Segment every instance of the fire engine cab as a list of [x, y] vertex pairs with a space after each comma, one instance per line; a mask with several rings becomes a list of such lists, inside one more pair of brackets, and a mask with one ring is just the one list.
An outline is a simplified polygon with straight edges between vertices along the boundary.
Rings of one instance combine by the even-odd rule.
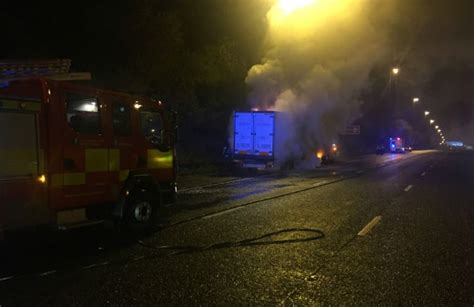
[[140, 232], [153, 226], [156, 220], [158, 206], [173, 201], [177, 192], [176, 177], [176, 157], [174, 145], [176, 137], [175, 113], [167, 110], [160, 101], [96, 88], [72, 82], [71, 80], [91, 78], [89, 73], [69, 73], [70, 60], [53, 60], [47, 61], [13, 62], [0, 62], [0, 237], [8, 231], [45, 225], [64, 228], [98, 222], [111, 218], [122, 229], [134, 232]]

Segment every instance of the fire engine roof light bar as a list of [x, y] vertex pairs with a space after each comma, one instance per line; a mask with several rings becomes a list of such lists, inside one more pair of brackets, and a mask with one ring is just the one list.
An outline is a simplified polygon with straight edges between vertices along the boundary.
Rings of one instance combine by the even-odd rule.
[[65, 73], [69, 72], [71, 61], [70, 59], [56, 59], [52, 60], [27, 60], [21, 61], [17, 60], [7, 61], [0, 61], [0, 74], [3, 76], [18, 76], [24, 75], [28, 76], [32, 74], [50, 74]]
[[71, 63], [71, 59], [53, 59], [51, 60], [14, 60], [0, 61], [0, 82], [12, 81], [22, 79], [34, 77], [47, 77], [54, 80], [61, 81], [84, 80], [90, 80], [92, 75], [88, 72], [69, 73]]

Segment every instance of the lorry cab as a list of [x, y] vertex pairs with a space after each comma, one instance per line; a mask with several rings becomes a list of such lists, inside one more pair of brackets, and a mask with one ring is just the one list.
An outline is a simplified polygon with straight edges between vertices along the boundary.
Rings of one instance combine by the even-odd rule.
[[157, 206], [174, 201], [176, 193], [176, 156], [174, 147], [175, 137], [173, 114], [166, 110], [161, 102], [146, 98], [43, 77], [32, 77], [3, 82], [0, 91], [0, 232], [45, 225], [64, 227], [111, 218], [125, 230], [141, 231], [152, 226], [156, 219]]

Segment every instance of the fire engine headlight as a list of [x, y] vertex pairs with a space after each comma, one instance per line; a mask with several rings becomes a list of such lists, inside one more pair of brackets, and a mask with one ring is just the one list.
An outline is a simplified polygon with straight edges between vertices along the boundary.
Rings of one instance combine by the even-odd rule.
[[37, 181], [42, 184], [45, 184], [47, 180], [46, 181], [46, 177], [43, 173], [42, 175], [38, 176]]

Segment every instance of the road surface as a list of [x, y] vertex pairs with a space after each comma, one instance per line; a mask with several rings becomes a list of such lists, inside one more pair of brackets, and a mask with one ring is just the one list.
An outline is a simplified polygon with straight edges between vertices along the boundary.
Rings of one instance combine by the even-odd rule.
[[0, 306], [37, 305], [108, 305], [119, 306], [142, 305], [222, 305], [226, 304], [279, 305], [355, 304], [474, 305], [474, 155], [469, 153], [449, 153], [433, 151], [420, 151], [402, 155], [368, 156], [312, 171], [270, 172], [244, 177], [211, 175], [182, 178], [179, 207], [162, 208], [161, 230], [137, 240], [122, 240], [109, 228], [96, 227], [52, 234], [32, 233], [1, 250], [0, 289]]

